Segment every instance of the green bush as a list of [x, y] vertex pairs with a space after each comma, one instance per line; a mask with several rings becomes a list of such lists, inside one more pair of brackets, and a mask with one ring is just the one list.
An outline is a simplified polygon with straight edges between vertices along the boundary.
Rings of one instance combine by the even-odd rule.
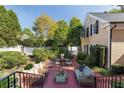
[[72, 59], [73, 55], [72, 57], [72, 54], [68, 51], [67, 50], [64, 56], [64, 58]]
[[63, 53], [64, 54], [68, 51], [67, 48], [63, 47], [59, 47], [58, 50], [61, 55]]
[[13, 68], [13, 67], [18, 65], [19, 63], [17, 58], [16, 57], [8, 56], [4, 56], [3, 59], [6, 60], [6, 64], [5, 68]]
[[11, 51], [7, 51], [5, 52], [0, 52], [0, 55], [1, 59], [5, 60], [4, 65], [5, 68], [13, 68], [15, 66], [21, 65], [25, 64], [27, 59], [26, 58], [25, 56], [20, 53], [22, 52]]
[[113, 74], [124, 74], [124, 65], [112, 65], [111, 72]]
[[105, 75], [111, 75], [111, 71], [106, 69], [104, 69], [100, 71], [100, 74]]
[[9, 46], [17, 46], [18, 44], [19, 43], [15, 40], [9, 40], [8, 45]]
[[7, 44], [1, 37], [0, 40], [0, 47], [7, 46]]
[[92, 58], [93, 63], [95, 63], [95, 65], [100, 67], [104, 67], [106, 63], [106, 46], [100, 45], [95, 45], [91, 47], [90, 50], [90, 55]]
[[[77, 62], [81, 65], [86, 64], [86, 60], [84, 59], [87, 59], [85, 58], [89, 55], [82, 53], [78, 53], [77, 58]], [[85, 60], [85, 62], [83, 61]]]
[[28, 64], [23, 68], [26, 70], [30, 70], [33, 66], [33, 64]]
[[39, 49], [34, 49], [33, 54], [37, 63], [41, 62], [39, 61], [44, 61], [48, 59], [52, 59], [57, 58], [55, 57], [59, 54], [57, 53], [59, 52], [51, 50], [43, 48], [37, 48]]
[[95, 65], [93, 61], [92, 62], [93, 58], [92, 57], [87, 55], [87, 56], [83, 62], [83, 64], [84, 64], [88, 66], [91, 68], [93, 68]]
[[24, 46], [30, 47], [34, 47], [36, 42], [36, 39], [32, 38], [28, 38], [30, 39], [24, 39], [22, 43]]
[[110, 84], [112, 84], [112, 88], [124, 88], [124, 80], [120, 81], [122, 82], [118, 81], [116, 82], [114, 81]]
[[3, 70], [4, 69], [6, 65], [5, 64], [6, 61], [4, 59], [0, 58], [0, 70]]
[[77, 58], [77, 60], [85, 60], [85, 58], [89, 55], [82, 53], [78, 53]]
[[112, 73], [110, 72], [112, 71], [101, 67], [95, 67], [92, 69], [96, 72], [100, 73], [102, 75], [111, 75]]

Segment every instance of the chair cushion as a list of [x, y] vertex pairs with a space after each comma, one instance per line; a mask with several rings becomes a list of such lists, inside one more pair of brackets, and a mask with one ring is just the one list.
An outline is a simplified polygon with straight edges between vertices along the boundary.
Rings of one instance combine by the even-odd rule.
[[91, 69], [87, 66], [86, 65], [83, 71], [83, 74], [86, 76], [94, 76], [94, 74], [92, 70], [93, 69]]
[[80, 66], [79, 69], [80, 72], [84, 72], [83, 71], [85, 67], [84, 66]]

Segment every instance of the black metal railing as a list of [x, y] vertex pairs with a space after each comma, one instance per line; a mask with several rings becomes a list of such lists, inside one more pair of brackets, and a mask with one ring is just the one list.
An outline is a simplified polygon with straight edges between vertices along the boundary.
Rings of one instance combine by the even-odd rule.
[[14, 72], [10, 74], [9, 75], [4, 77], [0, 79], [0, 88], [43, 88], [43, 84], [47, 73], [43, 76], [44, 75], [41, 75], [29, 73], [21, 72], [17, 71], [15, 72]]
[[124, 75], [112, 75], [110, 76], [99, 76], [95, 77], [95, 82], [96, 88], [124, 88]]

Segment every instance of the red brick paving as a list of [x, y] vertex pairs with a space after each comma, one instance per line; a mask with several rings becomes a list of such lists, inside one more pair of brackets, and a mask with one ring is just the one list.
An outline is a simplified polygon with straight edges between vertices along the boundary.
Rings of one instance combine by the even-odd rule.
[[[76, 60], [75, 56], [72, 60], [72, 66], [68, 67], [62, 67], [64, 68], [60, 67], [58, 68], [54, 67], [49, 69], [49, 71], [48, 75], [45, 80], [44, 84], [44, 88], [79, 88], [77, 81], [75, 77], [74, 70], [74, 66], [79, 66], [76, 61]], [[68, 78], [67, 82], [63, 84], [64, 83], [58, 83], [60, 84], [56, 83], [55, 84], [54, 78], [55, 74], [57, 71], [58, 70], [59, 70], [62, 69], [68, 74]]]
[[74, 72], [73, 70], [66, 71], [68, 74], [68, 78], [67, 82], [63, 84], [64, 83], [57, 84], [59, 83], [55, 83], [54, 78], [54, 76], [56, 72], [55, 70], [50, 70], [48, 75], [44, 83], [44, 88], [78, 88], [79, 87], [75, 77]]

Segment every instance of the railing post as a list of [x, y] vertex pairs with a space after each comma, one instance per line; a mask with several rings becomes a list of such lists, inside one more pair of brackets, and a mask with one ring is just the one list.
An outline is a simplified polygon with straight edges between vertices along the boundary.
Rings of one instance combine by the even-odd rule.
[[42, 83], [42, 87], [43, 89], [44, 77], [45, 76], [41, 76], [42, 81], [41, 79]]
[[117, 76], [115, 76], [115, 88], [117, 88]]
[[10, 88], [9, 76], [7, 79], [8, 88]]
[[21, 81], [22, 77], [21, 79], [21, 73], [19, 71], [19, 83], [20, 87], [19, 85], [20, 89], [22, 86], [21, 85]]
[[97, 84], [96, 75], [94, 78], [95, 83], [94, 81], [95, 85], [95, 88], [97, 88]]
[[122, 85], [121, 80], [121, 75], [120, 77], [119, 80], [120, 78], [120, 83], [119, 87], [123, 86]]
[[14, 78], [13, 76], [14, 80], [14, 88], [16, 88], [16, 81], [15, 72], [14, 74]]

